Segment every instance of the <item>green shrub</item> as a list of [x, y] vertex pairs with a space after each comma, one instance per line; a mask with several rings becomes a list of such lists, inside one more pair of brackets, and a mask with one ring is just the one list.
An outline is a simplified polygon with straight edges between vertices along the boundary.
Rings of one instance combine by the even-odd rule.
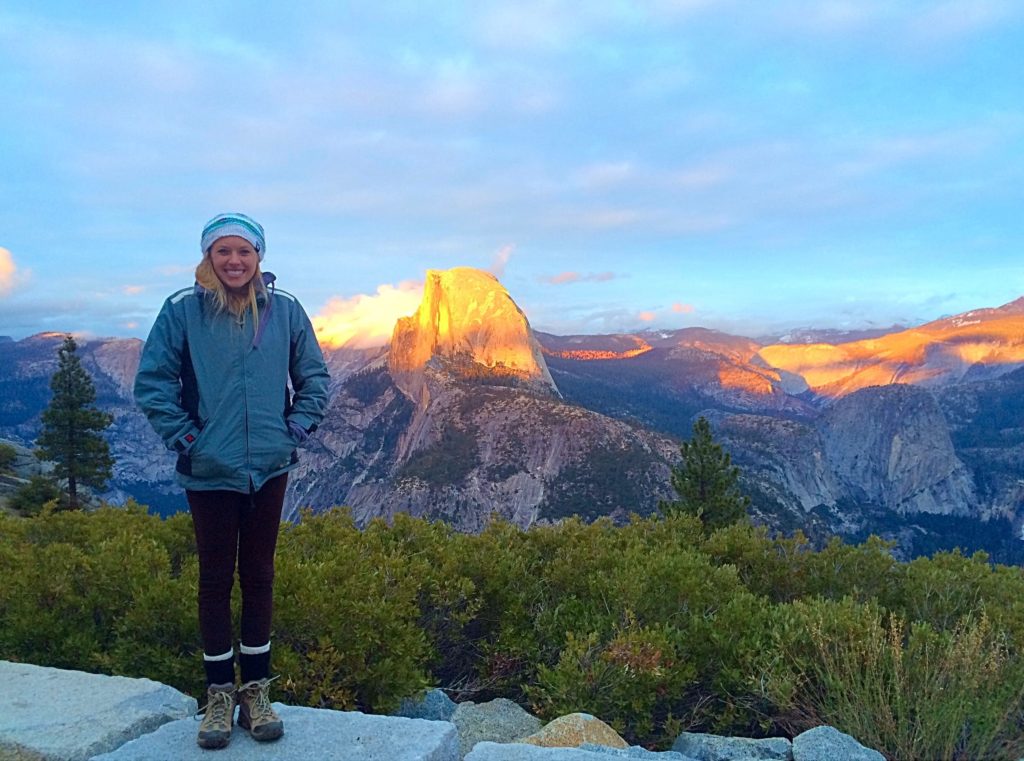
[[66, 505], [66, 498], [56, 482], [47, 476], [39, 475], [34, 475], [11, 496], [8, 501], [8, 507], [24, 515], [33, 515], [39, 513], [48, 506], [52, 509], [60, 509]]
[[4, 443], [0, 443], [0, 473], [10, 473], [13, 465], [17, 457], [17, 450], [11, 445]]
[[773, 684], [790, 694], [775, 694], [778, 704], [792, 707], [785, 722], [793, 733], [821, 724], [830, 724], [856, 737], [859, 741], [895, 759], [1018, 759], [1024, 750], [1019, 724], [1024, 706], [1024, 662], [1004, 633], [994, 628], [988, 616], [966, 617], [950, 629], [940, 630], [923, 621], [909, 624], [901, 616], [847, 599], [840, 602], [821, 600], [792, 603], [793, 626], [779, 630], [779, 648], [793, 674]]
[[[625, 526], [576, 519], [524, 531], [498, 520], [476, 536], [403, 515], [358, 529], [347, 510], [304, 516], [299, 524], [282, 526], [277, 553], [273, 667], [281, 674], [282, 700], [296, 704], [384, 712], [426, 685], [440, 684], [460, 699], [511, 697], [547, 719], [574, 710], [601, 716], [632, 742], [665, 747], [681, 729], [752, 735], [793, 733], [822, 722], [832, 724], [895, 758], [1017, 758], [1024, 750], [1020, 743], [1024, 582], [1020, 570], [953, 553], [898, 564], [881, 541], [812, 549], [801, 535], [777, 539], [747, 525], [728, 526], [708, 535], [697, 517], [634, 518]], [[148, 677], [199, 695], [203, 679], [195, 598], [198, 570], [191, 519], [186, 513], [163, 520], [134, 504], [87, 513], [45, 511], [31, 518], [0, 518], [0, 659]]]

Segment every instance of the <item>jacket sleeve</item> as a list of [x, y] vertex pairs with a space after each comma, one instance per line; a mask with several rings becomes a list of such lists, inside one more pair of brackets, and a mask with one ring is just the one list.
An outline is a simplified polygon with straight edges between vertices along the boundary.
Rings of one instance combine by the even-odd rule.
[[297, 424], [308, 432], [314, 431], [324, 417], [328, 399], [329, 374], [313, 328], [307, 315], [299, 304], [295, 301], [295, 311], [292, 316], [289, 374], [294, 392], [291, 410], [287, 418], [289, 422]]
[[162, 438], [168, 448], [180, 452], [187, 452], [200, 431], [181, 404], [181, 371], [186, 337], [183, 323], [169, 300], [164, 303], [144, 346], [134, 386], [134, 398], [158, 435]]

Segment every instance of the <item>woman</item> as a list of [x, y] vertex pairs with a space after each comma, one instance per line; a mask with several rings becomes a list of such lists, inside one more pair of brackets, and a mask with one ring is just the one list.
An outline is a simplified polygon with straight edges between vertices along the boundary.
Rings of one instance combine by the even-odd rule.
[[[296, 450], [322, 419], [327, 399], [328, 373], [309, 319], [294, 296], [273, 288], [274, 276], [260, 271], [266, 248], [263, 227], [245, 215], [235, 213], [216, 216], [203, 228], [195, 285], [168, 297], [145, 343], [135, 384], [135, 398], [158, 434], [177, 455], [176, 476], [185, 489], [195, 531], [199, 561], [199, 617], [208, 692], [206, 709], [197, 739], [200, 747], [221, 748], [229, 742], [235, 704], [239, 707], [238, 723], [258, 741], [273, 740], [283, 735], [283, 724], [272, 708], [268, 697], [274, 555], [288, 472], [298, 463]], [[230, 600], [237, 558], [242, 600], [240, 653], [241, 686], [236, 688]]]

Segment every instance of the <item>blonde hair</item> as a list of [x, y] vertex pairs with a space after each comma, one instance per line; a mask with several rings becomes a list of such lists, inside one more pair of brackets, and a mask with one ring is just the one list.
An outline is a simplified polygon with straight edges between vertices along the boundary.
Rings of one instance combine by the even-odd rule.
[[196, 282], [211, 294], [218, 311], [227, 311], [242, 320], [247, 309], [251, 308], [253, 316], [253, 328], [255, 332], [259, 327], [259, 315], [257, 303], [257, 295], [266, 291], [259, 263], [256, 264], [254, 274], [248, 285], [246, 293], [240, 295], [228, 291], [215, 272], [209, 252], [207, 252], [200, 263], [196, 268], [195, 275]]

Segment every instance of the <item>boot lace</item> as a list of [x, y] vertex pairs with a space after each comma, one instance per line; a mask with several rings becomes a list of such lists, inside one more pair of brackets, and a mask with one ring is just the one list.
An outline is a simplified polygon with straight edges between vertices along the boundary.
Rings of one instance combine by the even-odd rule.
[[229, 726], [234, 706], [233, 698], [234, 694], [233, 690], [215, 691], [208, 693], [208, 704], [198, 711], [196, 715], [203, 714], [202, 725], [216, 727]]
[[276, 720], [277, 716], [272, 707], [269, 698], [269, 684], [279, 677], [275, 676], [269, 679], [257, 680], [247, 683], [239, 689], [245, 693], [249, 707], [249, 714], [253, 721], [267, 720], [272, 721]]

